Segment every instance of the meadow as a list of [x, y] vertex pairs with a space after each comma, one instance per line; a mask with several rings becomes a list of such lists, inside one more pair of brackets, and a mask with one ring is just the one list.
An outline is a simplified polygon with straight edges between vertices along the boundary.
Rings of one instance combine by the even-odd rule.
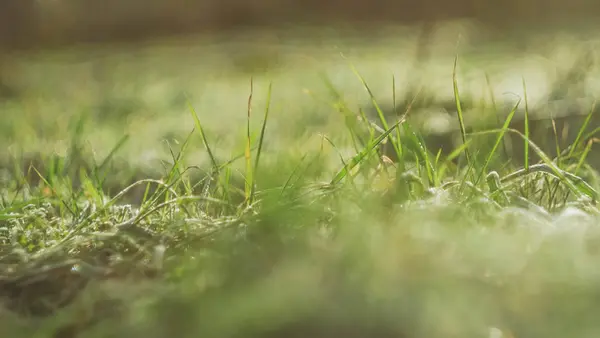
[[11, 56], [3, 80], [11, 85], [0, 100], [0, 253], [1, 335], [7, 337], [410, 337], [597, 337], [600, 243], [596, 141], [597, 39], [592, 30], [555, 30], [505, 36], [461, 22], [439, 26], [426, 59], [416, 60], [415, 28], [391, 27], [352, 37], [326, 28], [173, 39], [141, 44], [88, 46]]

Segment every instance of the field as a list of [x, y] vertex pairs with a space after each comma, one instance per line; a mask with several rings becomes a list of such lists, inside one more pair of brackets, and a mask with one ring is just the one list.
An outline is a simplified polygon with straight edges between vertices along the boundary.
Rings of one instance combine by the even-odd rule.
[[331, 29], [249, 33], [244, 35], [183, 38], [134, 45], [88, 46], [11, 56], [6, 62], [0, 101], [0, 148], [1, 335], [7, 337], [431, 337], [596, 337], [600, 332], [597, 318], [600, 275], [596, 269], [600, 253], [596, 134], [595, 92], [599, 87], [595, 47], [599, 38], [586, 30], [536, 32], [505, 36], [461, 23], [448, 23], [437, 30], [428, 58], [415, 62], [415, 28], [391, 27], [355, 38]]

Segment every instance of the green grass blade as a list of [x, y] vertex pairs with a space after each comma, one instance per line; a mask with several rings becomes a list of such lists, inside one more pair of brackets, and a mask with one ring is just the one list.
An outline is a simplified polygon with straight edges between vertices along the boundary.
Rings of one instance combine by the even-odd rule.
[[[401, 117], [398, 111], [397, 105], [396, 88], [396, 82], [394, 74], [392, 77], [392, 95], [393, 111], [395, 112], [396, 116], [397, 119], [401, 119]], [[397, 155], [398, 159], [402, 159], [403, 153], [403, 149], [401, 141], [401, 133], [400, 128], [396, 128], [396, 139], [398, 143], [397, 150], [398, 151]]]
[[253, 80], [251, 76], [250, 81], [250, 93], [248, 98], [247, 109], [246, 141], [245, 152], [245, 166], [246, 170], [245, 175], [245, 198], [248, 206], [251, 202], [252, 187], [254, 182], [253, 174], [253, 170], [251, 162], [251, 136], [250, 127], [252, 107], [253, 89]]
[[370, 141], [368, 145], [360, 152], [351, 159], [350, 163], [344, 165], [344, 166], [333, 178], [330, 183], [332, 185], [338, 184], [343, 178], [347, 176], [352, 169], [357, 165], [370, 153], [374, 150], [376, 146], [380, 144], [394, 129], [404, 122], [404, 119], [402, 119], [394, 124], [394, 125], [379, 136], [375, 139]]
[[[376, 110], [382, 126], [385, 130], [389, 129], [389, 126], [382, 110], [377, 102], [375, 96], [370, 87], [362, 75], [358, 71], [354, 65], [350, 62], [350, 67], [352, 71], [357, 77], [363, 86], [366, 90], [369, 96], [371, 102], [373, 106]], [[391, 136], [390, 141], [395, 151], [398, 156], [402, 154], [402, 147], [400, 139], [395, 139]]]
[[[349, 169], [345, 172], [344, 177], [346, 177], [346, 176], [350, 178], [350, 182], [353, 186], [354, 184], [354, 179], [350, 172], [351, 172], [351, 170], [355, 168], [362, 161], [351, 162], [350, 165], [347, 163], [343, 157], [341, 152], [330, 138], [326, 136], [323, 136], [326, 141], [336, 150], [340, 158], [341, 163], [342, 161], [343, 168], [347, 168]], [[333, 181], [329, 184], [333, 186]], [[343, 177], [339, 179], [341, 180]], [[339, 181], [335, 182], [338, 183]]]
[[[267, 102], [263, 121], [259, 138], [258, 143], [258, 147], [255, 160], [254, 169], [255, 174], [258, 169], [259, 162], [262, 151], [262, 147], [263, 147], [266, 128], [270, 110], [270, 106], [272, 91], [272, 83], [270, 83], [268, 89], [267, 98]], [[252, 187], [249, 204], [252, 204], [254, 196], [255, 190], [255, 182], [252, 182]]]
[[524, 134], [526, 138], [524, 142], [524, 165], [526, 169], [529, 168], [529, 143], [528, 141], [530, 136], [529, 123], [529, 111], [527, 91], [525, 82], [524, 78], [522, 78], [522, 82], [524, 93], [525, 106], [524, 127]]
[[208, 153], [211, 163], [213, 169], [218, 171], [219, 166], [215, 156], [211, 148], [199, 118], [189, 99], [187, 100], [188, 106], [195, 124], [196, 129], [200, 134], [204, 145]]
[[[456, 74], [457, 69], [458, 55], [455, 55], [452, 75], [453, 81], [453, 88], [454, 98], [456, 105], [459, 124], [460, 128], [461, 136], [463, 144], [467, 143], [466, 133], [466, 129], [465, 125], [459, 91], [457, 77], [457, 72]], [[471, 159], [468, 148], [465, 148], [465, 155], [468, 163], [471, 163]]]
[[576, 166], [574, 170], [573, 171], [574, 174], [577, 174], [580, 170], [582, 166], [583, 166], [588, 155], [591, 150], [593, 144], [593, 140], [590, 140], [586, 145], [581, 156], [579, 158]]
[[589, 125], [590, 121], [594, 114], [596, 109], [596, 101], [594, 101], [591, 107], [589, 112], [586, 117], [583, 124], [579, 130], [575, 140], [574, 141], [570, 147], [568, 155], [568, 157], [572, 157], [575, 150], [581, 141], [584, 135], [585, 131]]
[[474, 184], [477, 185], [481, 179], [486, 173], [487, 168], [492, 159], [496, 153], [496, 151], [499, 146], [504, 138], [506, 132], [509, 128], [511, 122], [520, 103], [520, 99], [515, 105], [509, 114], [505, 121], [503, 125], [502, 130], [497, 136], [494, 145], [491, 150], [486, 159], [478, 177]]

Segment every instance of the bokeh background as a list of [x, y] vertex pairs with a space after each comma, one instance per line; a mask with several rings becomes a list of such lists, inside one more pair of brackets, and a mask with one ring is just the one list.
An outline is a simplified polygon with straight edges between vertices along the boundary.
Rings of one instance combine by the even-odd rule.
[[517, 26], [525, 26], [592, 19], [600, 12], [600, 3], [593, 0], [500, 0], [426, 0], [422, 1], [410, 0], [328, 0], [324, 1], [306, 0], [255, 0], [251, 1], [235, 0], [126, 0], [93, 1], [89, 0], [5, 0], [0, 3], [0, 44], [6, 48], [49, 46], [81, 42], [126, 40], [148, 38], [164, 35], [194, 33], [210, 30], [242, 30], [248, 27], [269, 27], [285, 25], [306, 24], [330, 25], [340, 23], [375, 26], [390, 22], [403, 24], [452, 19], [472, 19], [496, 29], [508, 29]]
[[[131, 136], [114, 158], [114, 172], [134, 177], [115, 176], [116, 186], [144, 177], [158, 176], [171, 155], [166, 142], [183, 142], [193, 126], [188, 103], [198, 112], [223, 161], [243, 152], [247, 107], [251, 76], [254, 81], [254, 123], [259, 124], [266, 104], [268, 83], [274, 83], [267, 146], [270, 152], [317, 150], [323, 133], [331, 136], [337, 144], [350, 144], [343, 115], [333, 106], [342, 102], [355, 113], [364, 108], [377, 121], [369, 96], [349, 65], [353, 64], [363, 76], [391, 120], [397, 116], [391, 110], [394, 95], [401, 104], [416, 88], [422, 88], [420, 107], [437, 112], [454, 108], [452, 78], [454, 57], [459, 53], [458, 75], [467, 124], [475, 125], [482, 116], [497, 121], [488, 104], [495, 100], [505, 115], [523, 94], [525, 81], [531, 115], [544, 122], [532, 126], [532, 139], [550, 153], [556, 152], [555, 131], [549, 119], [573, 115], [573, 119], [557, 122], [558, 133], [566, 136], [560, 148], [573, 141], [600, 87], [596, 50], [600, 42], [596, 21], [600, 13], [600, 2], [589, 0], [518, 1], [436, 0], [415, 1], [353, 0], [302, 1], [282, 0], [104, 0], [0, 0], [0, 145], [0, 168], [15, 168], [15, 158], [25, 171], [31, 161], [42, 167], [49, 156], [70, 154], [75, 139], [88, 149], [84, 157], [102, 161], [123, 136]], [[438, 146], [447, 153], [457, 145], [456, 118], [451, 111], [435, 115], [435, 120], [415, 111], [411, 116], [420, 129], [420, 116], [436, 121], [431, 129], [442, 134], [429, 136], [433, 153]], [[208, 164], [207, 157], [199, 146], [190, 156], [193, 164]], [[557, 101], [550, 106], [542, 104], [550, 98]], [[338, 155], [332, 152], [332, 162], [338, 164]], [[514, 158], [522, 158], [520, 145]], [[593, 120], [591, 128], [598, 126], [600, 121]], [[352, 154], [352, 148], [340, 150]]]

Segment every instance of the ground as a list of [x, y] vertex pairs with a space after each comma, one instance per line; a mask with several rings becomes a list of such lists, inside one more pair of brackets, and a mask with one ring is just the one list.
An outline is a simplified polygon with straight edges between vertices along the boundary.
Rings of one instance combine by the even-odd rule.
[[[216, 337], [488, 337], [495, 327], [506, 337], [596, 337], [600, 329], [594, 316], [597, 310], [599, 242], [597, 173], [593, 165], [596, 121], [594, 113], [595, 59], [570, 78], [561, 76], [581, 66], [578, 57], [593, 49], [595, 38], [580, 32], [531, 34], [518, 41], [494, 38], [478, 28], [449, 24], [437, 33], [431, 59], [415, 63], [411, 28], [389, 28], [389, 34], [364, 40], [341, 37], [334, 31], [321, 31], [310, 39], [298, 39], [298, 34], [268, 33], [236, 37], [196, 37], [138, 45], [89, 47], [13, 56], [10, 81], [14, 93], [1, 99], [0, 142], [9, 145], [0, 151], [0, 210], [2, 335], [13, 337], [188, 337], [205, 336]], [[579, 125], [570, 130], [570, 145], [543, 144], [522, 142], [530, 136], [528, 114], [545, 113], [543, 102], [555, 94], [563, 100], [585, 99]], [[438, 153], [415, 116], [392, 110], [413, 99], [403, 94], [419, 87], [420, 109], [445, 109], [458, 127], [456, 149]], [[483, 143], [470, 132], [482, 111], [492, 117], [492, 97], [502, 117]], [[502, 158], [508, 136], [517, 152]], [[563, 129], [551, 129], [558, 140]], [[461, 119], [470, 127], [461, 133]], [[525, 159], [535, 152], [535, 162]]]

